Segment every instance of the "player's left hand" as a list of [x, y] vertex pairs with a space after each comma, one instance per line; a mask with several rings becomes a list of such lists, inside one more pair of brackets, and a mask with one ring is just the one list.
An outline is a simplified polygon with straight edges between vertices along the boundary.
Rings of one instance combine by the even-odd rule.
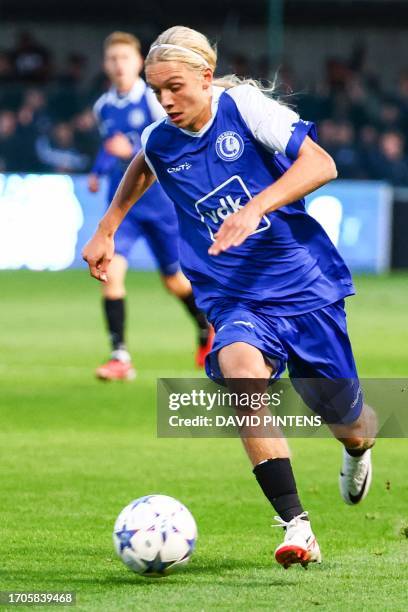
[[215, 240], [208, 252], [211, 255], [217, 255], [233, 246], [238, 247], [244, 242], [246, 238], [256, 230], [262, 218], [262, 214], [259, 210], [254, 199], [243, 208], [227, 217], [224, 221], [219, 230], [215, 235]]
[[105, 141], [104, 146], [105, 150], [110, 154], [123, 159], [130, 159], [134, 153], [133, 146], [129, 139], [122, 133], [118, 133], [113, 136]]

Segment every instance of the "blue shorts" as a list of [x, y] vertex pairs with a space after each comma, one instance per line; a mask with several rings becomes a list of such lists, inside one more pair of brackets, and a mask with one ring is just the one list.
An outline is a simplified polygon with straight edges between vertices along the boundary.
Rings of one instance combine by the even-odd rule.
[[293, 316], [275, 316], [262, 310], [262, 305], [239, 303], [228, 300], [220, 300], [209, 311], [207, 315], [216, 332], [213, 348], [206, 361], [206, 372], [210, 378], [221, 384], [225, 382], [218, 363], [218, 353], [221, 348], [236, 342], [243, 342], [256, 347], [262, 352], [266, 360], [275, 364], [275, 370], [271, 382], [281, 376], [287, 366], [293, 386], [308, 406], [323, 417], [326, 422], [347, 424], [356, 420], [360, 415], [363, 404], [363, 398], [347, 329], [343, 299], [318, 310]]
[[178, 229], [177, 218], [167, 215], [157, 219], [141, 219], [132, 215], [131, 211], [125, 218], [115, 235], [115, 253], [121, 255], [127, 259], [137, 239], [141, 237], [145, 238], [162, 274], [166, 276], [171, 276], [180, 270], [178, 243]]
[[[115, 234], [115, 253], [121, 255], [127, 259], [136, 241], [141, 237], [145, 238], [162, 274], [169, 277], [180, 270], [178, 241], [179, 233], [177, 216], [173, 204], [157, 183], [149, 189], [129, 212]], [[121, 179], [122, 173], [111, 177], [108, 196], [111, 201]]]

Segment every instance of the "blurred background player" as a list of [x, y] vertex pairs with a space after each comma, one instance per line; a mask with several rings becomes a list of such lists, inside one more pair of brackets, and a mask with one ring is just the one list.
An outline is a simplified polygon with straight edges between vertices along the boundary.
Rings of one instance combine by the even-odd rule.
[[[104, 313], [110, 337], [112, 353], [109, 360], [96, 370], [97, 377], [106, 380], [133, 379], [135, 372], [125, 340], [125, 279], [128, 266], [128, 257], [137, 239], [144, 236], [157, 262], [163, 283], [167, 290], [183, 302], [198, 328], [198, 346], [195, 359], [197, 367], [203, 367], [206, 354], [211, 349], [212, 331], [203, 312], [196, 307], [190, 283], [180, 270], [178, 248], [178, 224], [173, 204], [156, 183], [127, 217], [115, 239], [115, 254], [110, 264], [107, 282], [102, 287]], [[140, 75], [143, 65], [140, 41], [132, 34], [116, 31], [107, 37], [104, 44], [104, 69], [112, 84], [110, 90], [99, 98], [93, 107], [103, 141], [88, 179], [88, 189], [95, 194], [100, 188], [99, 176], [107, 174], [109, 178], [108, 203], [111, 201], [129, 163], [141, 146], [140, 136], [145, 127], [166, 114]]]

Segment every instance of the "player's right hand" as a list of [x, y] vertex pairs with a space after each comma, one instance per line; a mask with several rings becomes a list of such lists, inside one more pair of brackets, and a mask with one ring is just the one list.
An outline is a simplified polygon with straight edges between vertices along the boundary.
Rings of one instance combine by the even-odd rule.
[[100, 184], [99, 177], [95, 174], [90, 174], [88, 177], [88, 183], [87, 181], [88, 186], [88, 190], [92, 193], [96, 193], [98, 192], [100, 188]]
[[107, 273], [108, 268], [114, 253], [114, 242], [113, 237], [107, 235], [98, 229], [94, 235], [85, 246], [82, 252], [83, 259], [88, 263], [91, 276], [100, 281], [107, 282], [108, 278]]

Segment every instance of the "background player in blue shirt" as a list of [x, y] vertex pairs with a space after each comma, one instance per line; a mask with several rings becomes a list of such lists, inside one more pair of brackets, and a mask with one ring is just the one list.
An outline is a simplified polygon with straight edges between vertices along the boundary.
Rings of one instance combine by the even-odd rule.
[[[104, 281], [113, 250], [113, 235], [133, 203], [158, 179], [167, 194], [175, 201], [179, 221], [181, 265], [193, 285], [198, 304], [204, 308], [216, 331], [214, 346], [206, 361], [207, 374], [237, 392], [263, 392], [272, 378], [278, 378], [286, 366], [296, 389], [313, 410], [322, 416], [344, 448], [339, 492], [347, 504], [356, 504], [366, 496], [371, 482], [371, 449], [375, 435], [375, 415], [364, 403], [346, 325], [344, 298], [354, 292], [349, 270], [321, 226], [305, 212], [304, 196], [337, 176], [333, 159], [316, 144], [315, 126], [261, 91], [255, 82], [226, 78], [213, 82], [217, 54], [204, 35], [179, 25], [162, 33], [151, 47], [146, 62], [146, 76], [168, 116], [145, 129], [142, 139], [144, 151], [133, 160], [96, 234], [83, 251], [93, 276]], [[275, 551], [275, 559], [286, 568], [295, 563], [321, 562], [321, 554], [308, 517], [299, 499], [286, 442], [277, 430], [242, 427], [239, 432], [260, 486], [278, 514], [278, 522], [285, 527], [285, 538]], [[240, 414], [251, 413], [236, 407]], [[177, 167], [177, 174], [168, 170]]]
[[[112, 352], [110, 360], [97, 369], [96, 373], [99, 378], [112, 380], [134, 378], [135, 372], [125, 342], [124, 332], [125, 322], [125, 279], [128, 256], [138, 238], [144, 236], [158, 264], [163, 282], [167, 289], [182, 301], [198, 326], [198, 347], [196, 355], [196, 364], [201, 367], [212, 342], [212, 332], [203, 313], [196, 306], [190, 283], [180, 270], [178, 247], [178, 226], [174, 205], [157, 183], [139, 202], [139, 206], [130, 213], [116, 235], [115, 246], [115, 255], [110, 263], [108, 280], [103, 286], [104, 311], [112, 345]], [[99, 98], [93, 107], [103, 141], [88, 181], [90, 191], [95, 192], [99, 190], [99, 177], [106, 174], [109, 178], [108, 203], [112, 199], [129, 162], [140, 149], [142, 131], [154, 121], [165, 116], [165, 112], [150, 89], [140, 77], [143, 63], [138, 39], [131, 34], [123, 32], [113, 32], [104, 42], [104, 68], [112, 84], [111, 89]]]

